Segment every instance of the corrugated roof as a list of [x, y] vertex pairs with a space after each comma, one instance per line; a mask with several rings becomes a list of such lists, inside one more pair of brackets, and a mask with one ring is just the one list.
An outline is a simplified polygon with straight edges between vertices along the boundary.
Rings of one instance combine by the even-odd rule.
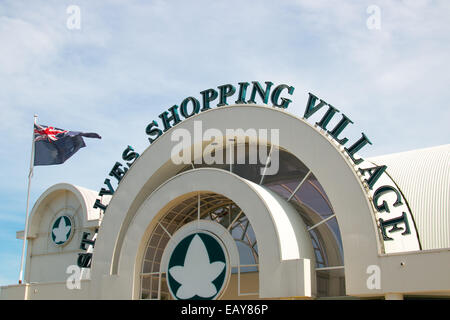
[[380, 156], [367, 159], [377, 165], [387, 165], [387, 172], [396, 183], [408, 202], [413, 215], [423, 250], [443, 248], [450, 248], [450, 145], [445, 145], [399, 153]]

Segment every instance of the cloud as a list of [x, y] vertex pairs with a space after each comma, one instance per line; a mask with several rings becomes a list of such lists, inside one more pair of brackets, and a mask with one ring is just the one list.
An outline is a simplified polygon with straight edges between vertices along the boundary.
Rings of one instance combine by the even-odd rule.
[[[10, 147], [17, 153], [28, 153], [30, 119], [35, 112], [43, 123], [76, 130], [99, 130], [104, 137], [100, 145], [94, 144], [104, 159], [114, 158], [129, 140], [146, 148], [144, 127], [160, 113], [186, 96], [193, 95], [206, 88], [227, 82], [275, 80], [295, 84], [297, 101], [292, 105], [292, 110], [301, 112], [307, 92], [311, 91], [340, 106], [361, 128], [354, 128], [356, 137], [363, 128], [377, 134], [377, 126], [372, 125], [369, 114], [376, 109], [381, 121], [396, 130], [394, 118], [402, 111], [409, 122], [420, 122], [421, 103], [409, 104], [413, 92], [415, 101], [426, 102], [431, 95], [435, 103], [433, 110], [439, 113], [438, 122], [448, 113], [440, 106], [449, 98], [445, 88], [450, 72], [447, 60], [449, 27], [443, 22], [450, 8], [447, 1], [376, 1], [381, 11], [381, 31], [368, 30], [366, 26], [368, 1], [355, 2], [347, 0], [332, 4], [328, 1], [299, 0], [285, 3], [266, 1], [250, 4], [237, 1], [225, 2], [200, 1], [194, 5], [182, 1], [122, 2], [81, 2], [81, 30], [68, 30], [66, 24], [68, 3], [57, 1], [48, 4], [41, 2], [25, 5], [19, 2], [6, 2], [0, 22], [0, 34], [7, 44], [0, 54], [2, 58], [0, 105], [3, 115], [9, 120], [0, 132], [9, 141], [18, 141]], [[440, 133], [436, 132], [430, 138], [441, 144]], [[423, 146], [429, 139], [419, 138]]]
[[4, 75], [12, 75], [18, 73], [23, 73], [28, 71], [33, 68], [35, 64], [41, 64], [44, 60], [48, 61], [57, 52], [51, 40], [47, 34], [38, 30], [31, 24], [20, 19], [9, 18], [4, 16], [0, 18], [0, 37], [2, 40], [2, 49], [0, 52], [0, 69]]

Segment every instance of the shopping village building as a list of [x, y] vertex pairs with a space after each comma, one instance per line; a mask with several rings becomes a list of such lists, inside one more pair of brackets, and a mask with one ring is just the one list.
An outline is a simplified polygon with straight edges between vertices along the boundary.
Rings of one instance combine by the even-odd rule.
[[[441, 298], [450, 297], [450, 166], [450, 145], [440, 146], [364, 159], [360, 154], [372, 144], [365, 134], [352, 141], [346, 137], [346, 128], [353, 124], [349, 117], [322, 99], [309, 93], [304, 115], [295, 115], [288, 112], [290, 104], [298, 103], [292, 86], [243, 82], [202, 91], [198, 98], [190, 97], [165, 111], [145, 128], [151, 145], [140, 155], [130, 147], [124, 150], [122, 160], [114, 163], [102, 189], [95, 191], [65, 183], [56, 184], [43, 193], [33, 207], [29, 220], [24, 283], [1, 287], [1, 299], [223, 299], [296, 298], [303, 299], [349, 297], [398, 299], [413, 297]], [[17, 233], [23, 239], [24, 231]]]

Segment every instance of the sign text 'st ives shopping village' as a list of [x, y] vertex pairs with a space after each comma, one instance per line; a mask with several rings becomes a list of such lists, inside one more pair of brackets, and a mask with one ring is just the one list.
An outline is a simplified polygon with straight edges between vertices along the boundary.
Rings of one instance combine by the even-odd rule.
[[[131, 146], [126, 147], [120, 161], [114, 162], [101, 190], [95, 191], [65, 183], [56, 184], [42, 194], [32, 209], [26, 238], [28, 242], [24, 283], [1, 287], [1, 299], [255, 299], [352, 297], [399, 299], [414, 297], [450, 298], [450, 144], [364, 159], [359, 153], [373, 143], [363, 132], [357, 139], [350, 139], [346, 134], [353, 123], [351, 117], [320, 97], [309, 92], [302, 118], [286, 112], [296, 102], [294, 87], [286, 84], [263, 83], [254, 81], [223, 85], [202, 91], [197, 97], [188, 97], [160, 114], [158, 119], [142, 124], [151, 145], [139, 155]], [[24, 238], [24, 232], [18, 232], [18, 238]]]

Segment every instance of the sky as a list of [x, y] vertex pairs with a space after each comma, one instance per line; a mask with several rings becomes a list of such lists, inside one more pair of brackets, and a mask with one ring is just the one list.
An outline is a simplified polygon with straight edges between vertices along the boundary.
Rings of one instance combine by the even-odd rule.
[[[2, 120], [0, 158], [0, 285], [18, 283], [22, 242], [16, 238], [16, 231], [24, 229], [33, 119], [37, 114], [38, 123], [76, 131], [97, 132], [103, 139], [85, 139], [87, 145], [62, 165], [36, 167], [32, 178], [30, 207], [45, 190], [56, 183], [66, 182], [98, 191], [113, 165], [127, 145], [132, 145], [137, 152], [143, 152], [149, 145], [145, 131], [146, 126], [161, 113], [189, 96], [200, 98], [200, 91], [224, 84], [251, 81], [285, 83], [296, 87], [288, 111], [299, 117], [303, 115], [309, 91], [325, 100], [346, 114], [354, 123], [348, 133], [356, 139], [364, 132], [374, 144], [360, 151], [362, 156], [367, 157], [445, 144], [449, 144], [450, 130], [449, 86], [450, 80], [450, 0], [367, 0], [215, 1], [161, 1], [1, 0], [0, 5], [0, 112]], [[74, 28], [74, 12], [69, 9], [74, 5], [79, 9], [79, 28]]]

